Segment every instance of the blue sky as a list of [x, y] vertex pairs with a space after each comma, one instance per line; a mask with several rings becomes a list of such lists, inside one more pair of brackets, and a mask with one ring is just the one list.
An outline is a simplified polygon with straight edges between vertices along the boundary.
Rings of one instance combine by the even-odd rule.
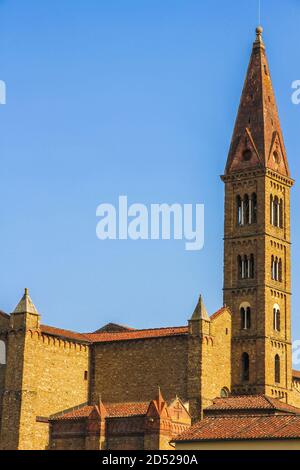
[[[82, 331], [94, 330], [110, 320], [139, 328], [185, 324], [192, 313], [199, 294], [203, 294], [208, 311], [212, 313], [222, 305], [223, 225], [223, 183], [218, 179], [224, 168], [241, 91], [258, 20], [258, 0], [239, 1], [157, 0], [76, 0], [28, 1], [2, 0], [0, 4], [0, 78], [7, 83], [7, 104], [0, 107], [0, 155], [1, 161], [0, 186], [1, 242], [0, 261], [1, 308], [9, 312], [13, 310], [25, 287], [29, 287], [33, 299], [45, 323]], [[205, 248], [199, 252], [186, 252], [182, 241], [99, 241], [96, 237], [96, 207], [103, 202], [116, 203], [120, 194], [127, 194], [130, 203], [205, 203]], [[300, 1], [262, 0], [262, 23], [292, 174], [299, 181], [299, 133], [300, 107], [291, 103], [291, 82], [300, 78], [299, 41]], [[293, 189], [293, 317], [294, 339], [300, 339], [300, 257], [299, 184]]]

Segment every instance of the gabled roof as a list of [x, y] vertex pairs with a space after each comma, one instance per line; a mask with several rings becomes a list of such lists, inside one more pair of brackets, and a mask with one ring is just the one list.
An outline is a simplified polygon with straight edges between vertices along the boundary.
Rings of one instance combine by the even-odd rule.
[[114, 332], [118, 332], [131, 331], [135, 329], [125, 326], [113, 323], [108, 323], [99, 329], [94, 332], [95, 333], [102, 333], [107, 332], [111, 333]]
[[272, 416], [261, 415], [251, 416], [241, 416], [209, 417], [197, 423], [174, 439], [175, 442], [208, 441], [251, 440], [280, 439], [300, 439], [300, 415], [270, 415]]
[[210, 316], [210, 320], [213, 321], [220, 316], [226, 311], [230, 311], [228, 307], [226, 306], [223, 307], [216, 312]]

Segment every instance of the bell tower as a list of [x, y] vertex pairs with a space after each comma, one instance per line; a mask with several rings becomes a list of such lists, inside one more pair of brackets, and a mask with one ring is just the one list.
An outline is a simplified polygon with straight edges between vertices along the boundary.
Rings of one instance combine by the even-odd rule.
[[262, 36], [263, 29], [258, 26], [243, 90], [223, 180], [225, 184], [224, 270], [224, 303], [232, 309], [232, 394], [251, 394], [262, 393], [288, 401], [292, 385], [291, 316], [290, 211], [290, 191], [293, 184], [290, 174], [269, 68]]

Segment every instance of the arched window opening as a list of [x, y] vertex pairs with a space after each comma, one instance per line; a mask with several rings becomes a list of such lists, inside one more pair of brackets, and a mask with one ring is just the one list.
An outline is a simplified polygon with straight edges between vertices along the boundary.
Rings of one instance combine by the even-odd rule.
[[244, 274], [243, 279], [248, 279], [249, 277], [249, 265], [248, 258], [245, 254], [244, 259]]
[[274, 199], [272, 194], [270, 197], [270, 221], [271, 225], [274, 225], [274, 218], [273, 220], [274, 212]]
[[272, 194], [270, 197], [270, 222], [273, 226], [281, 228], [283, 228], [283, 200], [281, 199], [279, 200], [278, 196], [275, 196], [275, 198]]
[[251, 254], [250, 259], [250, 270], [249, 277], [253, 279], [254, 279], [255, 275], [254, 257], [254, 256], [255, 255]]
[[273, 225], [277, 227], [279, 226], [279, 200], [277, 196], [274, 199], [273, 209], [274, 213], [273, 218]]
[[279, 208], [279, 227], [282, 228], [283, 228], [283, 201], [284, 200], [280, 199]]
[[275, 358], [275, 383], [279, 384], [280, 382], [280, 359], [279, 355], [276, 355]]
[[250, 209], [249, 196], [246, 194], [244, 197], [244, 220], [245, 224], [250, 224]]
[[0, 365], [5, 365], [6, 363], [6, 345], [4, 341], [2, 340], [0, 340]]
[[239, 279], [254, 279], [255, 277], [255, 264], [254, 255], [252, 254], [249, 256], [246, 255], [242, 256], [238, 256], [238, 275]]
[[272, 280], [275, 280], [275, 262], [274, 257], [272, 254], [271, 261], [271, 274]]
[[241, 256], [238, 256], [238, 278], [241, 279], [242, 279], [243, 273], [243, 264]]
[[282, 261], [283, 260], [279, 259], [278, 264], [278, 279], [276, 279], [280, 282], [282, 282]]
[[275, 280], [278, 281], [279, 279], [279, 261], [277, 256], [275, 259]]
[[247, 353], [243, 353], [242, 356], [242, 381], [245, 382], [249, 382], [250, 372], [250, 365], [249, 356]]
[[257, 223], [257, 197], [256, 193], [253, 193], [251, 199], [251, 222], [249, 222], [254, 224]]
[[240, 226], [244, 225], [243, 224], [243, 202], [240, 196], [237, 196], [236, 202], [237, 204], [237, 224]]
[[273, 311], [273, 323], [274, 329], [275, 331], [280, 332], [280, 310], [278, 305], [275, 305]]
[[249, 306], [247, 307], [241, 307], [240, 311], [241, 319], [241, 329], [244, 330], [249, 330], [251, 327], [251, 307]]

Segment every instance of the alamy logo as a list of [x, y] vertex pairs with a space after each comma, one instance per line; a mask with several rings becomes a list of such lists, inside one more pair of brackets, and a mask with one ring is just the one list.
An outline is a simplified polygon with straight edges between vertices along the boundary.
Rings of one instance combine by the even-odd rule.
[[292, 103], [296, 105], [299, 105], [300, 103], [300, 80], [297, 80], [292, 83], [292, 89], [294, 89], [295, 90], [292, 95]]
[[0, 80], [0, 105], [5, 105], [6, 103], [6, 85], [4, 81], [2, 80]]
[[136, 203], [129, 206], [127, 196], [119, 196], [119, 203], [117, 208], [111, 204], [100, 204], [96, 211], [96, 216], [100, 218], [96, 228], [96, 233], [99, 240], [125, 240], [129, 239], [134, 240], [185, 240], [185, 249], [188, 251], [198, 251], [202, 249], [204, 245], [204, 204], [198, 204], [194, 205], [190, 204], [151, 204], [149, 208], [145, 204]]

